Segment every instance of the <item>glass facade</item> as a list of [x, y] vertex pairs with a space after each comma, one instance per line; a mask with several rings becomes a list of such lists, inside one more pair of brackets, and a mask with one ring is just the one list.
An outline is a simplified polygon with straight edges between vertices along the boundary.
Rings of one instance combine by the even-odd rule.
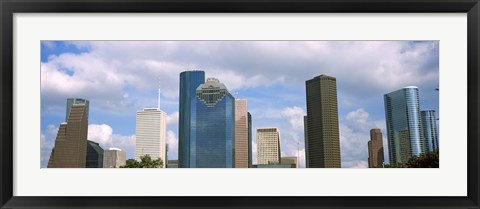
[[421, 113], [421, 119], [423, 131], [423, 135], [425, 139], [427, 146], [428, 151], [431, 152], [436, 150], [439, 149], [438, 138], [437, 125], [436, 123], [435, 110], [422, 110]]
[[87, 143], [87, 147], [86, 164], [86, 168], [103, 168], [103, 165], [104, 151], [99, 145], [98, 143], [88, 140]]
[[235, 130], [235, 99], [228, 91], [224, 85], [217, 79], [209, 78], [206, 83], [199, 86], [196, 90], [195, 108], [192, 108], [191, 121], [190, 154], [190, 168], [234, 168]]
[[[191, 150], [191, 140], [195, 141], [195, 129], [192, 129], [193, 124], [196, 120], [196, 88], [205, 82], [205, 71], [187, 71], [180, 74], [180, 83], [179, 90], [180, 88], [179, 103], [179, 137], [178, 166], [181, 168], [186, 168], [190, 167], [190, 160], [193, 158], [190, 156]], [[195, 149], [194, 145], [192, 149]]]
[[391, 164], [404, 163], [413, 155], [418, 156], [426, 151], [421, 125], [420, 116], [420, 109], [419, 92], [417, 87], [411, 86], [384, 95], [385, 109], [385, 114], [387, 129], [389, 149], [389, 158]]
[[252, 117], [250, 113], [251, 112], [246, 113], [248, 114], [248, 167], [251, 168], [252, 166]]

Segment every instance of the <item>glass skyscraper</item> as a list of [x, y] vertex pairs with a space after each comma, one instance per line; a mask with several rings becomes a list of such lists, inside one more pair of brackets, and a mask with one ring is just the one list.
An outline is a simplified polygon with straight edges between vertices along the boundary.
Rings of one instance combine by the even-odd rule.
[[384, 95], [385, 109], [385, 114], [388, 138], [388, 143], [390, 164], [406, 163], [411, 156], [418, 156], [426, 151], [425, 141], [422, 132], [420, 110], [419, 89], [415, 86], [409, 86]]
[[200, 85], [205, 83], [205, 71], [185, 71], [180, 74], [180, 81], [179, 112], [179, 140], [178, 163], [178, 167], [182, 168], [186, 168], [190, 167], [190, 160], [192, 159], [190, 155], [191, 144], [190, 142], [191, 140], [195, 141], [195, 134], [194, 129], [192, 132], [192, 125], [196, 120], [196, 90]]
[[190, 139], [190, 168], [230, 168], [234, 167], [235, 157], [235, 99], [228, 91], [224, 84], [219, 82], [219, 80], [214, 78], [208, 78], [205, 84], [199, 86], [196, 91], [196, 117], [192, 119], [191, 133], [195, 136]]
[[439, 149], [438, 138], [437, 127], [436, 123], [435, 110], [422, 110], [421, 113], [421, 119], [423, 131], [423, 135], [425, 138], [427, 148], [429, 152]]

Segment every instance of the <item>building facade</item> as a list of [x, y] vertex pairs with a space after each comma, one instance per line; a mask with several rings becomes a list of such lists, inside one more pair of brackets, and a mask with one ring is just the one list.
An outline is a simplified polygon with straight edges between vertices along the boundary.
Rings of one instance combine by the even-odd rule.
[[287, 157], [281, 157], [281, 164], [286, 165], [290, 165], [291, 168], [298, 168], [298, 158], [295, 156], [289, 156]]
[[422, 131], [420, 112], [419, 89], [415, 86], [409, 86], [384, 95], [385, 111], [386, 124], [388, 140], [389, 154], [390, 164], [406, 163], [411, 156], [418, 156], [426, 151], [426, 146]]
[[116, 148], [109, 148], [109, 149], [104, 151], [103, 167], [106, 168], [119, 168], [122, 166], [126, 165], [126, 153], [120, 149]]
[[196, 120], [196, 90], [200, 85], [205, 83], [205, 71], [185, 71], [180, 74], [180, 83], [179, 90], [180, 88], [179, 103], [179, 125], [178, 132], [179, 136], [178, 153], [178, 167], [182, 168], [186, 168], [190, 167], [190, 161], [193, 157], [190, 156], [191, 150], [195, 143], [190, 143], [191, 141], [195, 141], [195, 133], [192, 129], [193, 124]]
[[93, 141], [87, 140], [87, 151], [86, 168], [103, 168], [104, 149], [102, 148], [101, 148], [99, 144]]
[[228, 91], [225, 85], [215, 78], [208, 78], [205, 83], [199, 86], [196, 91], [196, 116], [193, 120], [191, 129], [193, 137], [190, 140], [190, 168], [233, 168], [235, 165], [235, 99]]
[[235, 168], [249, 168], [249, 132], [248, 109], [248, 101], [245, 99], [235, 99]]
[[368, 141], [368, 154], [369, 152], [368, 162], [369, 168], [383, 168], [384, 162], [384, 152], [382, 134], [381, 130], [377, 128], [370, 130], [370, 141]]
[[425, 139], [427, 150], [427, 151], [432, 152], [439, 149], [438, 135], [437, 128], [435, 112], [435, 110], [422, 110], [421, 113], [421, 122], [423, 130], [423, 135]]
[[305, 123], [306, 125], [305, 142], [307, 161], [307, 168], [340, 168], [341, 164], [340, 145], [338, 119], [337, 89], [336, 84], [336, 78], [325, 75], [321, 75], [306, 81], [306, 92], [307, 114]]
[[252, 130], [252, 117], [250, 113], [250, 112], [247, 113], [248, 117], [248, 153], [248, 167], [251, 168], [253, 164], [252, 163]]
[[136, 141], [135, 156], [135, 160], [140, 161], [141, 156], [149, 155], [152, 159], [156, 159], [160, 158], [163, 162], [164, 168], [166, 164], [166, 113], [158, 108], [144, 108], [143, 110], [137, 111], [136, 116]]
[[67, 112], [68, 114], [66, 122], [61, 123], [55, 140], [55, 144], [50, 156], [47, 168], [86, 168], [87, 150], [88, 119], [88, 100], [83, 100], [87, 102], [79, 103], [69, 103], [70, 99], [67, 102]]
[[258, 128], [256, 133], [257, 139], [256, 137], [257, 143], [257, 165], [274, 164], [280, 164], [281, 153], [280, 150], [280, 133], [278, 128]]

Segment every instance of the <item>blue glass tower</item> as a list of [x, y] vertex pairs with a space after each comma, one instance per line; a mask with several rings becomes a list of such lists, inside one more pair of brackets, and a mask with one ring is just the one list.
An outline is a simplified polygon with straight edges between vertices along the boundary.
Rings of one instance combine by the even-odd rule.
[[212, 78], [208, 78], [205, 84], [199, 86], [196, 90], [196, 103], [195, 114], [195, 118], [192, 117], [192, 121], [191, 133], [196, 137], [192, 137], [190, 141], [190, 163], [189, 167], [194, 168], [230, 168], [234, 167], [234, 153], [235, 145], [234, 141], [235, 135], [235, 102], [234, 98], [228, 91], [224, 84], [220, 83], [218, 79]]
[[421, 118], [423, 131], [423, 135], [425, 138], [427, 148], [429, 152], [431, 152], [439, 149], [438, 138], [437, 127], [436, 123], [435, 110], [422, 110], [421, 113]]
[[205, 83], [205, 71], [185, 71], [180, 74], [180, 88], [179, 105], [179, 130], [178, 128], [179, 136], [178, 166], [180, 168], [186, 168], [190, 167], [190, 160], [195, 156], [190, 156], [191, 150], [191, 141], [195, 141], [195, 129], [192, 129], [192, 125], [196, 120], [196, 90], [200, 85]]
[[389, 158], [391, 164], [406, 163], [411, 156], [418, 156], [426, 151], [425, 143], [422, 131], [420, 112], [419, 92], [417, 87], [413, 86], [410, 86], [384, 95], [386, 125], [388, 137]]

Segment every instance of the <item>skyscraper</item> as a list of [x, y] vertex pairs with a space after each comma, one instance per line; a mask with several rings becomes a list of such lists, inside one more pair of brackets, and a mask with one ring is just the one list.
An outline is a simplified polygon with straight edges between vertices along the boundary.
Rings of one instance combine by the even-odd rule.
[[248, 153], [248, 167], [251, 168], [252, 166], [252, 117], [249, 111], [248, 113]]
[[419, 91], [416, 86], [409, 86], [384, 95], [386, 125], [388, 137], [389, 153], [390, 164], [406, 163], [411, 156], [413, 155], [417, 156], [425, 152], [426, 148], [422, 132], [420, 114], [420, 108]]
[[[178, 167], [182, 168], [186, 168], [190, 167], [190, 153], [191, 147], [195, 145], [195, 133], [192, 129], [193, 124], [196, 120], [196, 90], [199, 86], [205, 82], [205, 71], [185, 71], [180, 74], [180, 83], [179, 90], [180, 88], [179, 103], [179, 128], [178, 130], [179, 134], [178, 157]], [[190, 143], [192, 139], [193, 143]]]
[[383, 144], [382, 133], [380, 129], [376, 128], [370, 130], [370, 141], [368, 141], [368, 154], [369, 152], [368, 162], [369, 168], [381, 168], [383, 167], [384, 159], [384, 153]]
[[166, 164], [166, 113], [158, 108], [144, 108], [143, 110], [137, 111], [136, 116], [136, 141], [135, 156], [135, 160], [140, 161], [140, 157], [145, 155], [149, 155], [152, 159], [156, 159], [160, 158], [163, 162], [164, 167]]
[[341, 168], [340, 146], [338, 120], [337, 90], [336, 87], [336, 78], [325, 75], [321, 75], [306, 81], [306, 101], [307, 105], [306, 132], [306, 138], [305, 142], [307, 161], [307, 168]]
[[428, 151], [431, 152], [436, 150], [439, 149], [438, 137], [436, 119], [435, 114], [435, 110], [422, 110], [421, 113], [421, 120], [423, 131], [423, 135], [425, 139], [426, 146]]
[[256, 137], [257, 143], [257, 164], [279, 164], [281, 156], [280, 149], [280, 133], [278, 128], [258, 128], [257, 131], [257, 139]]
[[205, 84], [200, 85], [196, 90], [195, 107], [192, 111], [190, 120], [191, 120], [190, 138], [189, 145], [190, 149], [189, 154], [189, 164], [184, 164], [183, 167], [196, 168], [233, 168], [235, 164], [235, 99], [228, 91], [225, 85], [215, 78], [208, 78]]
[[103, 168], [104, 149], [99, 146], [99, 143], [97, 143], [93, 141], [87, 140], [87, 151], [86, 168]]
[[[50, 168], [86, 168], [88, 123], [88, 100], [83, 100], [87, 102], [79, 103], [72, 102], [72, 103], [67, 102], [67, 112], [68, 114], [66, 122], [61, 123], [55, 140], [55, 144], [52, 150], [47, 167]], [[70, 99], [66, 100], [70, 102]]]
[[104, 155], [103, 166], [105, 168], [120, 168], [120, 166], [122, 166], [126, 165], [126, 153], [120, 149], [116, 148], [109, 148], [109, 149], [104, 151]]
[[[86, 108], [86, 112], [88, 113], [89, 111], [89, 101], [85, 99], [79, 98], [68, 98], [67, 100], [65, 121], [69, 120], [68, 119], [69, 113], [70, 115], [71, 108], [73, 104], [85, 104]], [[87, 115], [88, 118], [88, 114]]]
[[245, 99], [235, 99], [235, 168], [249, 168], [249, 144], [248, 109], [248, 101]]

